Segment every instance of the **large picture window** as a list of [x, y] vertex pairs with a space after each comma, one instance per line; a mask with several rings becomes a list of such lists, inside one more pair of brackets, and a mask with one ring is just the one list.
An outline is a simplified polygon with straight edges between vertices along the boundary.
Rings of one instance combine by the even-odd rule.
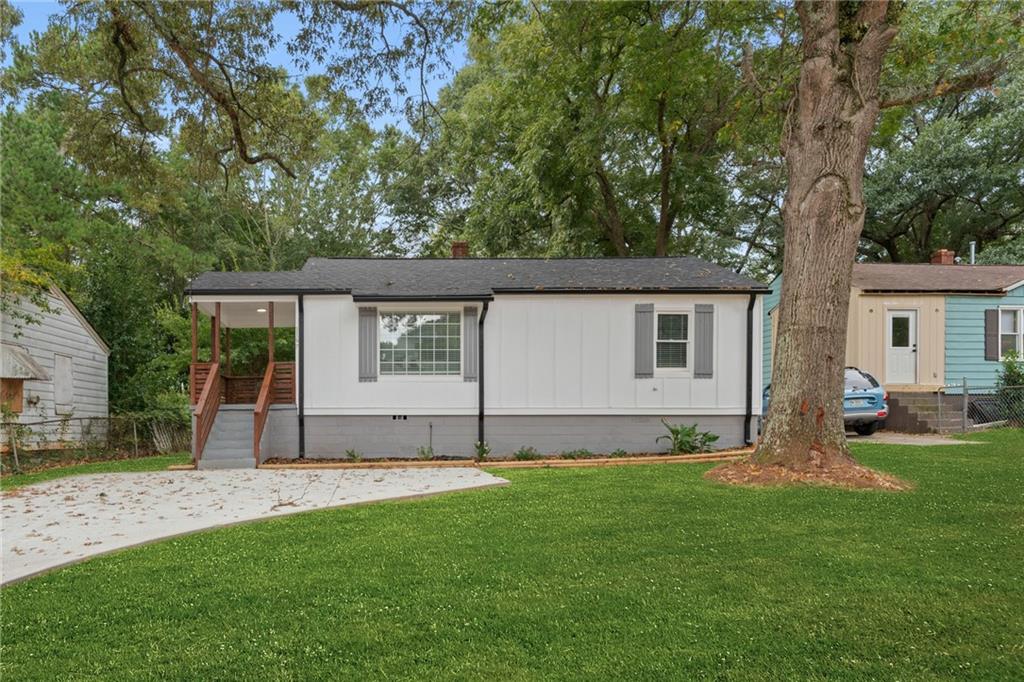
[[1012, 351], [1020, 356], [1024, 350], [1024, 309], [1000, 309], [1000, 357], [1003, 358]]
[[461, 314], [457, 312], [382, 312], [379, 316], [379, 372], [383, 376], [418, 375], [461, 375]]
[[656, 369], [683, 370], [688, 367], [689, 325], [689, 313], [658, 313], [657, 317], [656, 342]]

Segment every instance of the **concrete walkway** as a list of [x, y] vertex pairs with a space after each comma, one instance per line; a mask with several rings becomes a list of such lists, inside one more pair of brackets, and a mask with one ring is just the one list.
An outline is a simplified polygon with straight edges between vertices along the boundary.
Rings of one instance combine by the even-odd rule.
[[970, 441], [958, 440], [942, 434], [912, 434], [884, 431], [880, 431], [868, 436], [860, 436], [856, 434], [846, 433], [850, 443], [867, 442], [894, 445], [927, 446], [970, 445]]
[[257, 470], [192, 471], [82, 475], [32, 485], [2, 494], [2, 576], [0, 582], [5, 584], [110, 551], [218, 526], [318, 509], [507, 484], [505, 480], [474, 468], [420, 468], [416, 469], [287, 471]]

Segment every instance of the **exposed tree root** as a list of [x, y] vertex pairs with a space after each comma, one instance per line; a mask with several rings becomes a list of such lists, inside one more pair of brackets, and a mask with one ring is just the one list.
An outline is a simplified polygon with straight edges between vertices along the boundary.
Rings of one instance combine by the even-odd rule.
[[861, 465], [851, 458], [844, 456], [823, 457], [813, 456], [807, 460], [792, 464], [760, 464], [749, 458], [723, 464], [708, 471], [705, 475], [705, 479], [733, 485], [754, 486], [818, 485], [853, 489], [869, 489], [893, 491], [904, 491], [912, 489], [913, 485], [894, 476]]

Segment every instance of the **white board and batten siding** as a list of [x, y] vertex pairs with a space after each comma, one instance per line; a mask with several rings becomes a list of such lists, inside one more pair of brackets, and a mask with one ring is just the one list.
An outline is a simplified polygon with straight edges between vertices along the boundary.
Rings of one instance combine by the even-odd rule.
[[[490, 303], [485, 325], [485, 404], [487, 415], [743, 415], [746, 408], [746, 323], [749, 298], [747, 294], [679, 295], [543, 295], [498, 295]], [[374, 382], [359, 381], [358, 356], [359, 305], [348, 296], [310, 296], [305, 298], [305, 410], [308, 415], [469, 415], [477, 413], [478, 383], [458, 377], [380, 377]], [[635, 377], [635, 313], [637, 304], [653, 304], [656, 310], [692, 312], [698, 304], [714, 305], [712, 378], [695, 378], [692, 371], [695, 354], [691, 346], [689, 372], [666, 373], [656, 370], [652, 379]], [[761, 412], [761, 300], [758, 296], [753, 315], [753, 414]], [[379, 310], [458, 310], [481, 303], [377, 304]], [[695, 343], [694, 317], [690, 317], [690, 344]]]
[[[29, 445], [62, 445], [78, 443], [84, 437], [100, 437], [106, 428], [105, 419], [108, 415], [108, 360], [109, 350], [67, 298], [59, 290], [48, 294], [50, 311], [42, 311], [24, 299], [19, 304], [35, 321], [30, 323], [4, 315], [0, 329], [3, 342], [23, 347], [49, 376], [49, 380], [24, 380], [23, 410], [18, 419], [23, 424], [64, 419], [64, 423], [54, 423], [31, 427], [32, 433], [28, 440]], [[104, 418], [83, 421], [82, 418]]]

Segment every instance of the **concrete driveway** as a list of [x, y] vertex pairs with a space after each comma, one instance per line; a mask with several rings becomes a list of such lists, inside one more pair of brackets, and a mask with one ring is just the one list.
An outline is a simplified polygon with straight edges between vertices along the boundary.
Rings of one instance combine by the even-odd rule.
[[0, 582], [4, 584], [114, 550], [218, 526], [324, 508], [422, 496], [507, 484], [503, 479], [474, 468], [419, 468], [386, 470], [317, 470], [313, 471], [257, 470], [192, 471], [83, 475], [23, 487], [2, 495], [2, 574]]

